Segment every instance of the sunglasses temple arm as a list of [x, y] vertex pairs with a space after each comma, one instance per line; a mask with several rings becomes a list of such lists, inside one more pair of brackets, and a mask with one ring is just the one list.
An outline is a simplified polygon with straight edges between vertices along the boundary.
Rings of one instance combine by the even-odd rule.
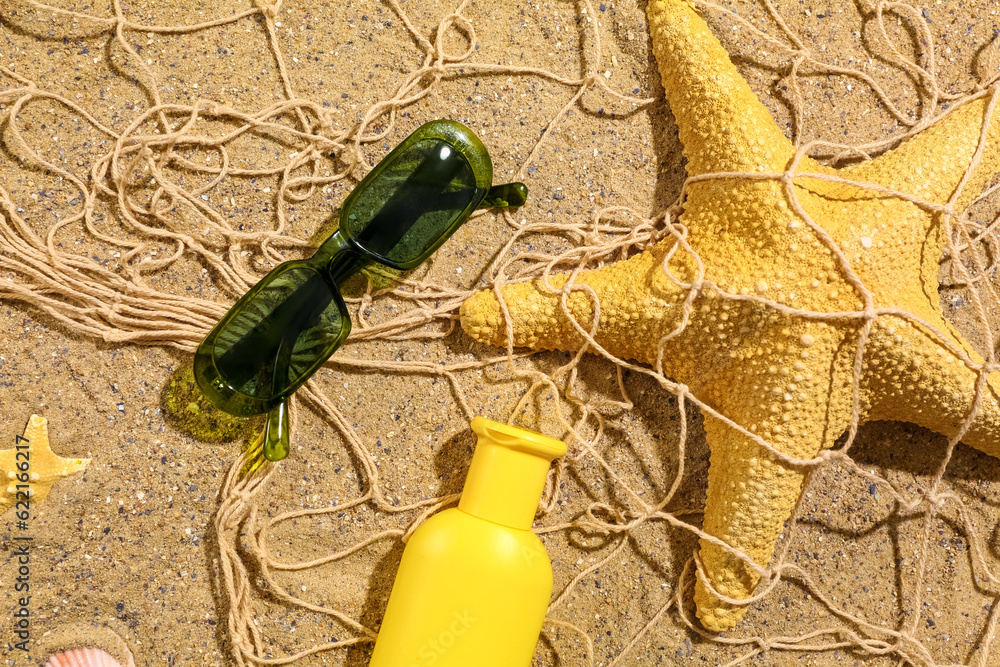
[[522, 206], [527, 201], [528, 190], [525, 184], [518, 182], [495, 185], [491, 188], [476, 209], [492, 208], [494, 207], [509, 208], [514, 208]]
[[[263, 451], [266, 459], [275, 462], [284, 459], [288, 454], [290, 447], [290, 437], [287, 399], [283, 399], [280, 403], [272, 408], [268, 415], [265, 440]], [[294, 342], [283, 336], [276, 354], [272, 370], [272, 395], [278, 395], [286, 383]]]

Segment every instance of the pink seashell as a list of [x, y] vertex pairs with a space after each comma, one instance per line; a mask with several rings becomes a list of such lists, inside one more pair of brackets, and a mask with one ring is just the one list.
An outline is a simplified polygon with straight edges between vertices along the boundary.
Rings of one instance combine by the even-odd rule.
[[49, 657], [44, 667], [121, 667], [120, 663], [105, 651], [94, 648], [78, 648], [57, 653]]

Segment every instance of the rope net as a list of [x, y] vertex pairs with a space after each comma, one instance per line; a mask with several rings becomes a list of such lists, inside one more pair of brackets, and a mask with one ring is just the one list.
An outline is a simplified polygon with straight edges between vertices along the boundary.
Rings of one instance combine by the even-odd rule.
[[[652, 122], [654, 133], [670, 132], [640, 8], [575, 3], [518, 6], [517, 32], [499, 39], [491, 29], [490, 9], [466, 0], [447, 12], [422, 10], [403, 0], [341, 10], [362, 26], [352, 41], [305, 40], [317, 17], [264, 0], [217, 18], [175, 26], [144, 21], [117, 0], [103, 10], [27, 0], [0, 8], [0, 28], [41, 48], [97, 42], [101, 50], [83, 54], [129, 85], [134, 99], [117, 116], [106, 113], [104, 94], [45, 82], [14, 45], [0, 64], [0, 115], [6, 166], [0, 193], [0, 297], [46, 314], [75, 335], [119, 345], [169, 346], [190, 354], [225, 310], [273, 265], [309, 253], [330, 231], [330, 211], [393, 144], [430, 117], [451, 117], [469, 124], [491, 148], [498, 181], [525, 180], [532, 194], [521, 211], [480, 212], [448, 243], [459, 251], [458, 269], [446, 275], [435, 261], [409, 275], [363, 277], [347, 295], [354, 324], [350, 342], [297, 394], [292, 404], [293, 452], [287, 463], [260, 465], [257, 435], [233, 463], [221, 489], [212, 568], [228, 656], [238, 665], [365, 663], [391, 581], [386, 581], [409, 534], [432, 513], [456, 502], [471, 439], [464, 424], [505, 391], [491, 415], [565, 438], [571, 452], [552, 469], [536, 527], [554, 558], [556, 585], [536, 659], [539, 664], [646, 664], [706, 656], [718, 663], [749, 664], [765, 653], [835, 660], [839, 652], [881, 664], [996, 664], [999, 582], [988, 480], [953, 480], [951, 462], [969, 454], [922, 431], [857, 430], [857, 415], [843, 445], [808, 462], [812, 476], [772, 562], [753, 564], [763, 578], [753, 599], [733, 602], [757, 611], [723, 637], [704, 632], [693, 616], [691, 594], [701, 566], [694, 555], [700, 524], [707, 454], [699, 427], [701, 399], [660, 372], [603, 354], [580, 322], [587, 344], [574, 354], [492, 350], [471, 344], [457, 328], [459, 306], [475, 289], [618, 261], [672, 236], [682, 239], [683, 172], [677, 142], [661, 136], [667, 163], [649, 165], [648, 150], [611, 139], [639, 178], [652, 182], [650, 209], [624, 205], [611, 178], [630, 178], [619, 162], [605, 168], [585, 153], [585, 130], [612, 134], [623, 125]], [[955, 89], [942, 85], [931, 27], [918, 7], [896, 2], [862, 2], [860, 19], [883, 66], [875, 74], [858, 59], [848, 66], [794, 26], [816, 26], [773, 3], [720, 5], [698, 1], [700, 12], [734, 54], [749, 42], [789, 93], [783, 113], [799, 153], [836, 163], [870, 156], [931, 125], [949, 107], [986, 95], [995, 114], [1000, 51], [995, 40], [975, 43], [974, 78], [949, 70]], [[965, 360], [980, 376], [971, 422], [995, 358], [997, 189], [994, 184], [965, 211], [945, 210], [949, 238], [942, 274], [966, 303], [967, 335], [979, 343], [986, 364]], [[271, 103], [223, 87], [201, 93], [169, 74], [167, 51], [218, 39], [244, 37], [218, 49], [252, 50], [273, 91]], [[824, 140], [820, 79], [851, 81], [878, 102], [891, 135], [854, 145]], [[880, 598], [856, 577], [832, 586], [824, 571], [849, 555], [819, 545], [830, 533], [856, 560], [873, 543], [894, 553]], [[289, 481], [303, 447], [317, 432], [331, 461], [324, 484], [302, 490]], [[949, 603], [966, 617], [962, 638], [933, 630], [950, 598], [930, 586], [944, 569], [964, 594]], [[445, 476], [436, 495], [418, 490], [434, 426], [456, 433], [428, 485]], [[425, 391], [423, 382], [448, 387], [438, 415], [402, 417], [406, 389]], [[871, 463], [873, 449], [896, 446], [932, 452], [917, 472]], [[359, 386], [386, 389], [386, 416], [360, 425]], [[301, 55], [336, 65], [328, 75], [349, 92], [296, 77]], [[46, 216], [19, 178], [43, 180], [59, 201]], [[503, 65], [530, 42], [547, 67]], [[643, 86], [631, 90], [618, 57], [635, 56]], [[581, 194], [560, 193], [564, 169], [577, 171]], [[876, 311], [868, 298], [864, 319], [856, 369]], [[285, 512], [280, 498], [298, 495], [301, 509]], [[321, 536], [334, 549], [318, 554], [309, 539]], [[866, 496], [880, 498], [879, 511], [862, 510]], [[763, 619], [788, 616], [788, 633]], [[794, 163], [781, 178], [790, 193]], [[751, 435], [778, 458], [790, 458]], [[479, 47], [487, 31], [493, 51]]]

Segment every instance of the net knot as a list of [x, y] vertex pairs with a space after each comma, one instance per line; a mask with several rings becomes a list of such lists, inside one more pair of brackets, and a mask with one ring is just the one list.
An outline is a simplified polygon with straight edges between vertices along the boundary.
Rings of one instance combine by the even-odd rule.
[[275, 18], [280, 10], [283, 0], [256, 0], [256, 3], [261, 12], [271, 19]]
[[829, 462], [838, 459], [846, 458], [847, 455], [844, 450], [838, 449], [832, 449], [821, 452], [815, 459], [818, 464], [828, 463]]
[[777, 583], [781, 581], [782, 574], [781, 572], [783, 565], [780, 563], [773, 566], [769, 566], [761, 570], [757, 591], [763, 592], [767, 590]]
[[256, 494], [243, 489], [236, 489], [232, 494], [239, 502], [239, 507], [246, 507], [250, 506], [254, 499]]
[[[603, 535], [607, 535], [613, 532], [620, 532], [627, 529], [630, 523], [625, 515], [619, 510], [605, 503], [597, 502], [589, 506], [585, 511], [585, 515], [590, 519], [591, 523], [590, 527], [593, 531]], [[609, 520], [602, 519], [595, 514], [595, 511], [607, 514]]]
[[771, 651], [774, 647], [774, 643], [772, 639], [767, 637], [756, 636], [751, 639], [757, 647], [761, 652], [767, 652]]

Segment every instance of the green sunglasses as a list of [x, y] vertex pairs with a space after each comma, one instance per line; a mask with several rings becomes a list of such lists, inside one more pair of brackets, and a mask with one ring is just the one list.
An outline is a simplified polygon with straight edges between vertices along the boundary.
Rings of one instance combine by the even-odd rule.
[[421, 126], [383, 159], [347, 197], [341, 209], [338, 231], [325, 241], [310, 259], [285, 262], [273, 269], [231, 308], [200, 344], [194, 358], [194, 373], [201, 390], [217, 407], [236, 416], [268, 415], [263, 453], [268, 460], [279, 461], [287, 456], [290, 446], [287, 400], [349, 336], [352, 321], [338, 286], [369, 263], [376, 263], [404, 271], [422, 264], [477, 208], [522, 206], [528, 190], [522, 182], [492, 186], [492, 165], [487, 149], [469, 128], [450, 120], [434, 120]]

